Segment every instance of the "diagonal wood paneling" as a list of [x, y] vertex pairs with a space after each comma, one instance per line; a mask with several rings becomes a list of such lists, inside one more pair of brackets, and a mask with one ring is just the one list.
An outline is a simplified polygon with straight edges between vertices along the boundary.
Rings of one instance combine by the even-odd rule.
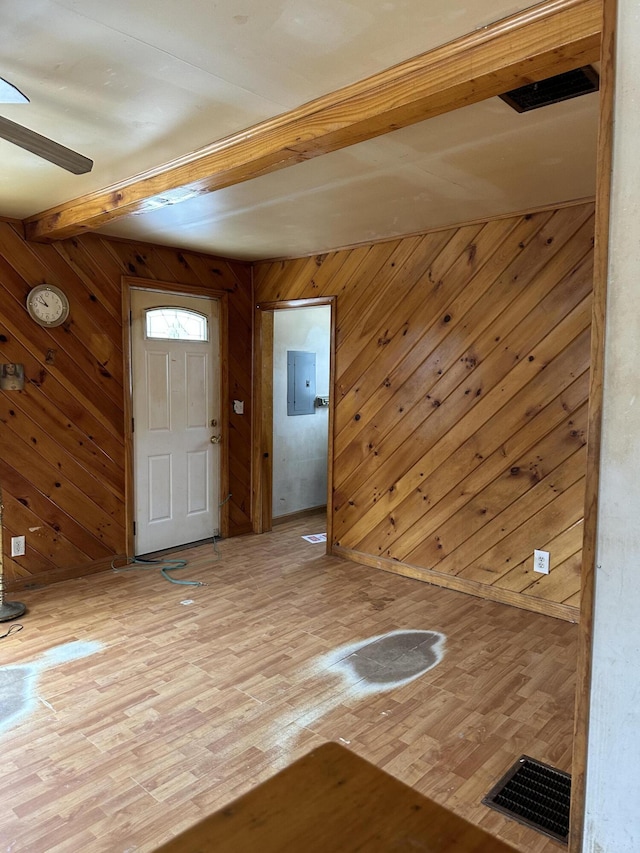
[[[0, 438], [3, 448], [0, 471], [4, 505], [6, 585], [52, 579], [108, 566], [113, 557], [125, 551], [125, 516], [124, 389], [121, 314], [121, 279], [123, 275], [176, 283], [223, 290], [229, 293], [229, 415], [230, 533], [250, 530], [251, 279], [251, 267], [190, 252], [87, 235], [50, 245], [25, 242], [20, 223], [0, 220], [0, 292], [4, 304], [0, 319], [0, 362], [19, 362], [25, 365], [26, 386], [24, 392], [0, 392]], [[24, 300], [31, 287], [45, 281], [62, 287], [70, 298], [70, 320], [56, 329], [42, 329], [29, 319]], [[27, 552], [24, 558], [10, 559], [9, 537], [27, 533]], [[231, 399], [245, 400], [245, 416], [232, 414]]]
[[[571, 619], [578, 591], [585, 466], [585, 433], [592, 286], [593, 204], [583, 204], [490, 221], [316, 257], [255, 265], [255, 291], [258, 302], [327, 295], [337, 296], [333, 522], [334, 549], [357, 560]], [[551, 550], [552, 572], [547, 578], [532, 574], [533, 548]]]

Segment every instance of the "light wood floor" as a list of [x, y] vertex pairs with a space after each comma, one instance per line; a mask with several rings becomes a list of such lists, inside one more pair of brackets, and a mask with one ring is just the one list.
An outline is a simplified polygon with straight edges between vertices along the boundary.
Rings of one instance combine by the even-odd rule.
[[[6, 596], [28, 604], [23, 631], [0, 640], [0, 676], [15, 687], [17, 673], [24, 695], [33, 698], [20, 717], [0, 731], [0, 850], [10, 853], [147, 852], [319, 744], [335, 739], [410, 785], [528, 853], [559, 850], [561, 846], [479, 804], [482, 797], [522, 753], [570, 771], [577, 626], [325, 556], [323, 545], [305, 543], [300, 537], [323, 529], [322, 517], [287, 523], [260, 537], [247, 536], [219, 543], [219, 560], [209, 544], [183, 552], [190, 566], [173, 574], [178, 578], [203, 580], [209, 585], [196, 588], [169, 584], [156, 569], [99, 575]], [[428, 629], [446, 634], [446, 654], [440, 664], [411, 683], [383, 693], [364, 696], [329, 669], [323, 657], [340, 646], [398, 629]], [[78, 641], [103, 644], [89, 656], [53, 665], [51, 648]]]

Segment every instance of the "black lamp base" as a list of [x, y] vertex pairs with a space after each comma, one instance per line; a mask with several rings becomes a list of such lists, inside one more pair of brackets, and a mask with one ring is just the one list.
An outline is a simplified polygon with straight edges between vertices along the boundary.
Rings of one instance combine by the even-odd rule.
[[26, 606], [19, 602], [12, 602], [4, 601], [0, 606], [0, 622], [8, 621], [22, 616], [26, 611]]

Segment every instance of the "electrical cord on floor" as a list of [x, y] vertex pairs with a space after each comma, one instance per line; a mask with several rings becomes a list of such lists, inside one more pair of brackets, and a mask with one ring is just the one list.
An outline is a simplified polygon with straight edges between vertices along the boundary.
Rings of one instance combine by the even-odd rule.
[[8, 636], [23, 630], [23, 625], [18, 623], [13, 623], [6, 633], [0, 635], [0, 639], [6, 638]]
[[135, 558], [126, 565], [118, 568], [116, 568], [112, 560], [112, 568], [114, 572], [119, 573], [143, 568], [150, 569], [156, 569], [160, 568], [160, 572], [163, 577], [171, 583], [179, 585], [200, 586], [206, 586], [207, 584], [201, 581], [182, 580], [172, 577], [169, 572], [184, 568], [188, 565], [188, 561], [184, 560], [148, 560], [140, 558]]
[[[114, 559], [111, 563], [112, 570], [117, 573], [134, 570], [137, 568], [156, 568], [160, 567], [160, 572], [165, 579], [174, 584], [180, 585], [199, 586], [206, 586], [206, 582], [176, 579], [167, 573], [174, 571], [188, 566], [188, 561], [180, 559], [178, 560], [148, 560], [141, 558], [134, 558], [129, 563], [124, 566], [116, 568]], [[217, 548], [217, 540], [220, 538], [214, 535], [213, 540], [213, 549], [218, 561], [220, 558], [220, 554]], [[229, 501], [233, 494], [229, 493], [225, 499], [218, 504], [220, 508]]]

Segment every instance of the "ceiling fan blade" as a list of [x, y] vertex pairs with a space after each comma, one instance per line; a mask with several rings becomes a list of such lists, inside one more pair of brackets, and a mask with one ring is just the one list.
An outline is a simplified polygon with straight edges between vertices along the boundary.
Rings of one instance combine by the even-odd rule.
[[0, 77], [0, 103], [29, 103], [29, 98], [22, 93], [19, 89], [4, 79]]
[[93, 165], [93, 161], [76, 152], [61, 145], [50, 139], [0, 116], [0, 137], [39, 156], [60, 167], [75, 174], [84, 174], [91, 171]]

